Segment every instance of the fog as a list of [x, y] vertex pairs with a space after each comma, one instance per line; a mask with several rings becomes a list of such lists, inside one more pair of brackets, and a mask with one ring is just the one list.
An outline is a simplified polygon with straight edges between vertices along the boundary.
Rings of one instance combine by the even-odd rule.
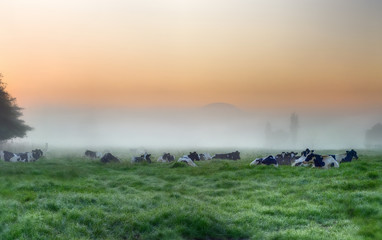
[[28, 124], [34, 128], [25, 139], [16, 140], [21, 143], [45, 146], [47, 142], [50, 147], [79, 148], [86, 148], [103, 149], [113, 147], [137, 148], [141, 147], [148, 148], [152, 147], [159, 148], [230, 148], [234, 149], [247, 148], [287, 149], [296, 150], [305, 148], [326, 149], [365, 148], [365, 132], [378, 122], [382, 122], [382, 113], [374, 111], [343, 112], [336, 111], [328, 112], [302, 111], [295, 111], [298, 117], [296, 142], [292, 140], [290, 124], [292, 111], [288, 110], [277, 111], [253, 110], [243, 110], [229, 104], [218, 103], [196, 108], [150, 108], [142, 109], [120, 108], [58, 107], [43, 107], [24, 110], [24, 118]]

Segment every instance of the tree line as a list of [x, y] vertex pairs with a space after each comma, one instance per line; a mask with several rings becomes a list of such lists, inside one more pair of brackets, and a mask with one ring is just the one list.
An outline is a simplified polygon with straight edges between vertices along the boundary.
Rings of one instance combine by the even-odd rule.
[[20, 138], [25, 137], [27, 132], [32, 130], [32, 128], [26, 124], [24, 120], [21, 119], [22, 115], [22, 108], [19, 107], [16, 102], [16, 98], [13, 98], [6, 90], [6, 85], [3, 81], [3, 77], [0, 73], [0, 142], [2, 142], [13, 138], [20, 137]]

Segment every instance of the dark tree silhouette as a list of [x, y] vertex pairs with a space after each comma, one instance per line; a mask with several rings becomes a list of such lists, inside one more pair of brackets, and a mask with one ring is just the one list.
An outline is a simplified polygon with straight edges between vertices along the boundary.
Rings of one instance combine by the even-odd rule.
[[296, 144], [297, 140], [299, 125], [298, 115], [296, 113], [292, 113], [290, 120], [290, 130], [293, 144]]
[[381, 123], [377, 123], [370, 129], [366, 131], [366, 145], [369, 147], [373, 147], [382, 146], [382, 125]]
[[2, 76], [0, 73], [0, 142], [3, 141], [18, 137], [24, 137], [28, 131], [32, 130], [31, 126], [26, 125], [24, 121], [20, 118], [22, 115], [22, 108], [18, 107], [16, 103], [16, 99], [11, 97], [6, 90], [6, 84], [2, 80]]

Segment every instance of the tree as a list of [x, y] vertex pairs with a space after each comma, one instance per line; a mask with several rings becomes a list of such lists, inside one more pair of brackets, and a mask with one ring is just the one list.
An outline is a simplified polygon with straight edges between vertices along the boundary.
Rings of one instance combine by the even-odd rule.
[[16, 103], [16, 99], [10, 96], [6, 90], [6, 84], [2, 80], [2, 76], [0, 73], [0, 141], [3, 141], [18, 137], [22, 137], [26, 136], [27, 131], [33, 130], [30, 126], [26, 125], [24, 121], [19, 118], [23, 115], [22, 112], [22, 108], [18, 107]]
[[293, 144], [296, 144], [297, 140], [298, 131], [299, 127], [299, 123], [298, 116], [296, 113], [292, 113], [290, 120], [290, 130]]
[[381, 123], [377, 123], [370, 129], [366, 131], [366, 145], [369, 147], [373, 147], [382, 146], [382, 125]]

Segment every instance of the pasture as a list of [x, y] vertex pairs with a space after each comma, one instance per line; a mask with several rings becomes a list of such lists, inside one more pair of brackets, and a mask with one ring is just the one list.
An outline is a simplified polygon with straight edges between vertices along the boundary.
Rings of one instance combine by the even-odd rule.
[[197, 162], [199, 167], [190, 167], [182, 163], [156, 163], [157, 154], [152, 164], [143, 163], [131, 165], [129, 157], [121, 157], [122, 163], [103, 164], [96, 160], [91, 160], [77, 156], [59, 156], [49, 155], [33, 163], [19, 163], [0, 162], [0, 239], [202, 239], [341, 239], [382, 239], [382, 153], [359, 151], [359, 160], [348, 163], [341, 164], [340, 168], [325, 170], [312, 168], [281, 166], [262, 166], [250, 167], [249, 164], [255, 157], [262, 156], [260, 152], [248, 151], [242, 154], [242, 159], [237, 161], [223, 160], [216, 160]]

